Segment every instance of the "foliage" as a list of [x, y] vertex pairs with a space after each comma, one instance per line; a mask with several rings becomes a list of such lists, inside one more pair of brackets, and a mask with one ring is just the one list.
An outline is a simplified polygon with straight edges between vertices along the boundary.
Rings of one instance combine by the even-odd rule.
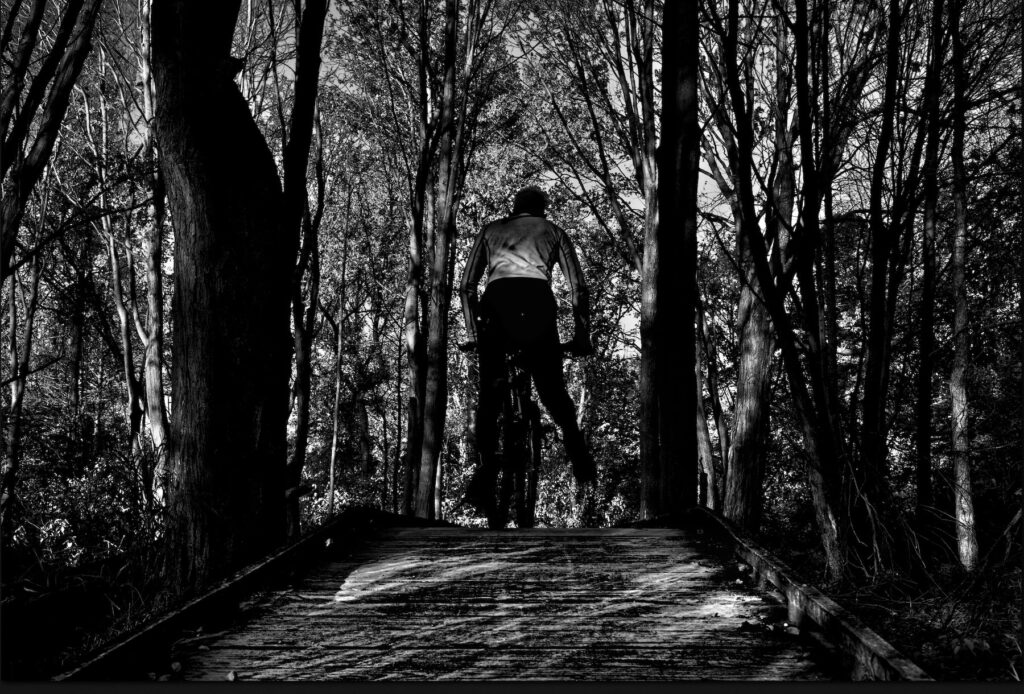
[[[161, 536], [162, 516], [144, 477], [158, 455], [145, 428], [133, 435], [125, 366], [139, 378], [144, 348], [133, 337], [126, 356], [115, 300], [115, 283], [145, 319], [143, 242], [152, 220], [140, 82], [142, 23], [133, 6], [108, 0], [101, 9], [95, 42], [75, 87], [46, 176], [29, 197], [17, 235], [19, 253], [39, 243], [42, 272], [30, 368], [20, 409], [6, 396], [1, 415], [6, 457], [13, 419], [20, 421], [20, 461], [13, 512], [3, 536], [3, 590], [57, 584], [66, 571], [142, 550]], [[551, 199], [550, 215], [576, 243], [591, 292], [595, 356], [566, 364], [567, 381], [599, 468], [599, 483], [586, 495], [577, 494], [557, 428], [545, 417], [545, 454], [537, 513], [540, 526], [612, 526], [634, 520], [640, 508], [639, 349], [640, 275], [646, 208], [636, 90], [640, 40], [626, 14], [637, 2], [561, 0], [548, 4], [493, 0], [491, 37], [468, 97], [471, 119], [451, 273], [458, 277], [477, 230], [508, 211], [515, 189], [530, 182], [544, 186]], [[320, 278], [311, 346], [310, 429], [301, 481], [310, 489], [301, 501], [303, 527], [314, 527], [347, 506], [403, 511], [409, 382], [404, 311], [418, 158], [439, 98], [444, 2], [420, 3], [430, 14], [424, 47], [415, 45], [413, 4], [360, 1], [333, 5], [325, 37], [318, 102], [316, 154], [308, 175], [310, 210], [317, 208], [316, 171], [324, 172], [323, 208], [318, 231]], [[967, 155], [971, 445], [977, 532], [983, 557], [1020, 556], [1019, 533], [1004, 533], [1021, 507], [1022, 311], [1024, 201], [1021, 197], [1020, 6], [1013, 3], [969, 1], [961, 10], [970, 65]], [[927, 571], [911, 586], [885, 573], [842, 588], [855, 597], [860, 589], [902, 613], [938, 651], [920, 653], [965, 679], [975, 665], [992, 679], [1020, 677], [1020, 571], [992, 558], [993, 573], [961, 576], [956, 569], [948, 379], [952, 363], [952, 219], [949, 126], [951, 67], [943, 66], [933, 398], [934, 520], [916, 519], [914, 436], [923, 274], [921, 209], [909, 211], [902, 280], [894, 285], [889, 382], [884, 396], [887, 470], [896, 516], [920, 539]], [[838, 104], [865, 70], [861, 91], [836, 114], [828, 137], [845, 136], [831, 186], [839, 429], [858, 455], [871, 308], [870, 176], [881, 126], [886, 18], [880, 4], [852, 0], [833, 4], [828, 67], [815, 74]], [[770, 426], [764, 445], [763, 538], [816, 579], [823, 577], [803, 432], [778, 352], [770, 371]], [[743, 278], [728, 192], [706, 170], [701, 186], [697, 285], [708, 331], [709, 358], [699, 365], [706, 384], [713, 365], [726, 429], [732, 424], [742, 340], [735, 325]], [[294, 88], [295, 3], [257, 0], [242, 7], [233, 53], [244, 61], [237, 80], [280, 165], [286, 119]], [[743, 2], [743, 84], [756, 137], [753, 163], [758, 232], [764, 234], [778, 156], [774, 143], [777, 69], [794, 60], [792, 45], [778, 62], [776, 13], [793, 3]], [[931, 3], [910, 0], [902, 24], [896, 136], [881, 185], [886, 229], [899, 234], [892, 209], [920, 194], [907, 186], [920, 133]], [[471, 421], [475, 389], [468, 357], [451, 348], [465, 338], [460, 306], [449, 309], [447, 428], [441, 455], [441, 517], [478, 526], [483, 520], [457, 507], [474, 466]], [[712, 10], [722, 16], [726, 3], [709, 2], [702, 30], [702, 122], [710, 139], [701, 167], [729, 171], [729, 151], [714, 117], [727, 98], [716, 82], [723, 60]], [[6, 390], [16, 376], [10, 346], [24, 344], [29, 266], [20, 266], [2, 284]], [[174, 290], [173, 233], [167, 233], [163, 248], [162, 285], [166, 312]], [[27, 23], [23, 6], [3, 47], [6, 72]], [[168, 324], [163, 343], [167, 403], [172, 406], [170, 357], [176, 326]], [[726, 469], [708, 390], [705, 394], [715, 465]], [[563, 284], [555, 271], [563, 338], [571, 325]], [[800, 316], [799, 280], [785, 299], [789, 315]], [[820, 110], [814, 115], [818, 149], [826, 135]], [[303, 301], [313, 301], [309, 271], [301, 277]], [[288, 436], [294, 451], [298, 411], [292, 410]], [[428, 198], [438, 194], [437, 171], [430, 170]], [[418, 97], [421, 64], [429, 100]]]

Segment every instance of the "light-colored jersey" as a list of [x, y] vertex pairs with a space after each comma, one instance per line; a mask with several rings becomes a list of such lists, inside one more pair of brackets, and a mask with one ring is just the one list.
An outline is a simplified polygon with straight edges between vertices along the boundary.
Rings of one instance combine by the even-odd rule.
[[557, 261], [570, 289], [572, 304], [575, 310], [585, 306], [586, 288], [576, 253], [567, 235], [560, 227], [543, 217], [526, 214], [520, 214], [489, 223], [479, 234], [472, 248], [463, 273], [460, 289], [469, 340], [476, 340], [476, 321], [477, 287], [486, 270], [488, 283], [505, 278], [532, 278], [550, 281], [552, 269]]

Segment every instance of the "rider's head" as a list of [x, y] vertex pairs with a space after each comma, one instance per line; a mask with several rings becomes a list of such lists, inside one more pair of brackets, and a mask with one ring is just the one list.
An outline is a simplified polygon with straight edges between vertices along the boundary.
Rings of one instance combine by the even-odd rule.
[[524, 213], [539, 216], [544, 216], [545, 210], [547, 203], [547, 196], [543, 190], [537, 186], [532, 185], [523, 188], [516, 193], [513, 204], [512, 215], [515, 215]]

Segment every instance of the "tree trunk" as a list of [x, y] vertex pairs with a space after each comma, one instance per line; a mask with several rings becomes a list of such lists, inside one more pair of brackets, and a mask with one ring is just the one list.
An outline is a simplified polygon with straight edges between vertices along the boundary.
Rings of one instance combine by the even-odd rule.
[[935, 247], [938, 199], [938, 159], [940, 140], [939, 82], [942, 65], [942, 24], [943, 0], [934, 0], [931, 20], [930, 59], [925, 86], [925, 118], [927, 126], [927, 142], [923, 175], [924, 191], [922, 252], [922, 267], [919, 346], [920, 357], [917, 382], [916, 430], [915, 434], [917, 490], [916, 513], [918, 521], [922, 522], [932, 505], [931, 463], [932, 413], [934, 359], [935, 263]]
[[[707, 368], [707, 386], [717, 433], [719, 438], [720, 459], [718, 474], [719, 484], [718, 489], [720, 495], [724, 493], [722, 488], [730, 444], [729, 428], [724, 413], [718, 383], [717, 351], [713, 336], [714, 330], [713, 325], [709, 325], [705, 319], [703, 304], [698, 301], [697, 312], [697, 327], [701, 342], [701, 347]], [[721, 495], [718, 500], [720, 507], [723, 500]]]
[[166, 410], [163, 375], [163, 242], [166, 218], [165, 203], [166, 190], [160, 167], [153, 126], [156, 112], [156, 94], [152, 71], [152, 33], [151, 22], [152, 0], [144, 0], [140, 5], [141, 32], [140, 49], [140, 81], [142, 82], [144, 125], [144, 160], [149, 173], [148, 180], [151, 197], [148, 225], [145, 232], [143, 243], [147, 283], [147, 314], [144, 329], [144, 365], [145, 397], [150, 433], [156, 453], [154, 472], [155, 484], [154, 495], [158, 500], [163, 498], [167, 480], [166, 455], [168, 431], [169, 427]]
[[20, 348], [17, 339], [17, 282], [12, 282], [9, 310], [9, 352], [12, 380], [10, 384], [10, 405], [6, 415], [5, 449], [0, 474], [0, 529], [5, 538], [11, 538], [11, 508], [20, 465], [22, 412], [32, 350], [34, 324], [39, 295], [39, 282], [42, 271], [42, 260], [37, 257], [29, 263], [28, 289], [23, 291], [23, 301], [25, 312]]
[[[774, 347], [772, 329], [756, 267], [755, 253], [763, 253], [763, 243], [751, 244], [751, 234], [761, 235], [756, 220], [751, 180], [752, 168], [748, 154], [742, 151], [742, 139], [720, 109], [716, 117], [719, 129], [729, 148], [729, 168], [735, 188], [730, 187], [730, 202], [735, 222], [742, 285], [736, 321], [739, 350], [737, 369], [737, 387], [729, 450], [723, 462], [726, 467], [723, 514], [743, 527], [756, 531], [760, 521], [764, 467], [763, 453], [767, 428], [765, 423], [768, 415], [768, 379]], [[741, 68], [748, 64], [739, 62], [737, 47], [739, 29], [738, 24], [731, 28], [725, 47], [728, 54], [735, 57], [726, 65], [727, 83], [739, 85]], [[778, 189], [792, 174], [785, 171], [788, 161], [788, 128], [776, 133], [776, 146], [781, 172], [774, 187]], [[750, 114], [743, 105], [742, 92], [735, 94], [730, 86], [729, 91], [735, 123], [745, 132], [751, 129]], [[779, 200], [786, 197], [773, 189], [773, 210], [769, 215], [770, 233], [777, 238], [783, 238]], [[782, 83], [784, 72], [780, 66], [777, 76], [777, 90], [786, 94], [778, 97], [777, 111], [788, 111], [788, 87]], [[720, 185], [727, 183], [719, 172]], [[785, 41], [780, 32], [779, 44]]]
[[[102, 221], [107, 239], [108, 260], [110, 265], [112, 278], [112, 297], [119, 320], [122, 366], [125, 379], [130, 442], [133, 456], [136, 460], [140, 459], [140, 447], [139, 437], [141, 432], [142, 418], [145, 411], [144, 388], [135, 371], [132, 331], [133, 326], [122, 290], [120, 262], [117, 253], [117, 246], [109, 216], [105, 216]], [[144, 465], [141, 471], [144, 487], [143, 491], [148, 502], [152, 502], [153, 482], [152, 471]], [[129, 255], [128, 262], [132, 261]]]
[[[737, 68], [737, 56], [739, 11], [739, 0], [730, 0], [728, 10], [728, 28], [723, 46], [728, 90], [736, 117], [736, 142], [737, 198], [743, 212], [742, 241], [750, 247], [758, 282], [775, 329], [808, 456], [808, 478], [829, 574], [835, 579], [846, 569], [838, 501], [838, 466], [842, 464], [842, 444], [832, 426], [832, 418], [820, 363], [819, 326], [812, 254], [797, 252], [790, 262], [799, 278], [803, 312], [805, 346], [800, 350], [792, 322], [785, 309], [782, 291], [788, 291], [792, 275], [786, 274], [777, 285], [770, 268], [763, 238], [756, 226], [751, 181], [754, 136], [750, 119], [745, 117], [746, 101]], [[797, 109], [803, 177], [803, 194], [798, 226], [793, 235], [815, 240], [818, 236], [818, 213], [820, 201], [815, 167], [812, 124], [813, 116], [808, 92], [810, 59], [809, 54], [810, 35], [805, 2], [796, 2], [796, 22], [793, 28], [796, 46], [795, 81], [797, 88]]]
[[[153, 470], [142, 455], [140, 436], [145, 406], [145, 390], [135, 368], [135, 359], [132, 332], [136, 325], [129, 310], [129, 301], [134, 308], [134, 272], [130, 252], [125, 252], [125, 270], [128, 276], [129, 296], [125, 296], [122, 284], [121, 260], [118, 254], [118, 244], [111, 215], [105, 213], [99, 221], [107, 246], [108, 261], [111, 272], [111, 295], [118, 318], [121, 357], [126, 390], [126, 410], [128, 417], [131, 458], [138, 464], [147, 506], [152, 509], [153, 500]], [[108, 161], [108, 128], [107, 105], [104, 90], [100, 88], [98, 115], [100, 131], [98, 141], [94, 131], [90, 108], [86, 100], [85, 127], [89, 147], [95, 156], [95, 172], [101, 188], [97, 202], [101, 210], [108, 208], [107, 192], [109, 185], [106, 166]], [[101, 66], [101, 79], [105, 78], [107, 67], [105, 51], [101, 48], [99, 58]], [[127, 223], [122, 240], [126, 248], [130, 248], [130, 230]], [[81, 341], [81, 330], [76, 338]]]
[[[308, 262], [300, 262], [295, 270], [292, 288], [293, 339], [295, 355], [295, 380], [292, 389], [296, 419], [295, 438], [292, 453], [287, 463], [285, 486], [287, 490], [298, 490], [301, 486], [310, 428], [311, 391], [313, 366], [311, 352], [319, 294], [320, 274], [318, 239], [319, 220], [314, 224], [307, 214], [303, 228], [303, 248], [301, 254]], [[288, 537], [298, 537], [301, 529], [300, 502], [301, 496], [297, 493], [288, 494]], [[308, 263], [307, 289], [309, 296], [308, 305], [303, 300], [303, 277]]]
[[663, 28], [661, 141], [658, 150], [658, 212], [657, 239], [660, 270], [657, 275], [657, 297], [660, 301], [655, 318], [655, 349], [659, 422], [660, 494], [658, 511], [662, 513], [679, 510], [697, 504], [698, 472], [697, 427], [685, 425], [699, 417], [704, 422], [703, 411], [695, 412], [697, 400], [684, 394], [694, 394], [698, 386], [695, 370], [700, 368], [695, 353], [695, 321], [697, 190], [700, 143], [697, 116], [698, 28], [698, 0], [670, 0], [665, 4]]
[[435, 518], [439, 457], [445, 440], [448, 388], [448, 320], [452, 289], [453, 263], [452, 250], [456, 233], [456, 221], [463, 180], [462, 174], [467, 120], [470, 116], [467, 101], [476, 44], [472, 34], [480, 34], [480, 17], [474, 4], [470, 3], [467, 13], [466, 43], [463, 59], [461, 102], [456, 106], [456, 88], [460, 0], [445, 0], [445, 31], [444, 72], [438, 128], [441, 134], [438, 156], [438, 195], [434, 217], [436, 221], [429, 246], [431, 250], [430, 293], [427, 335], [422, 441], [420, 449], [416, 515], [422, 518]]
[[[318, 234], [324, 207], [325, 182], [322, 163], [322, 143], [318, 143], [317, 174], [317, 205], [315, 210], [310, 210], [307, 187], [307, 175], [310, 148], [316, 123], [316, 102], [319, 80], [320, 52], [328, 0], [308, 0], [294, 3], [297, 40], [295, 66], [294, 99], [286, 140], [283, 145], [283, 218], [284, 232], [289, 239], [302, 239], [298, 263], [293, 269], [292, 302], [294, 325], [293, 342], [295, 354], [296, 381], [293, 388], [297, 409], [296, 436], [292, 455], [286, 464], [284, 485], [287, 502], [287, 533], [289, 537], [297, 537], [301, 528], [300, 507], [303, 470], [308, 446], [312, 368], [311, 350], [319, 293], [320, 274]], [[304, 306], [302, 292], [303, 276], [308, 271], [309, 302]]]
[[[893, 217], [886, 225], [882, 200], [889, 150], [893, 138], [899, 65], [900, 11], [899, 0], [889, 0], [888, 35], [886, 46], [886, 67], [880, 129], [873, 166], [869, 199], [871, 272], [868, 331], [867, 335], [860, 458], [858, 486], [861, 503], [873, 506], [876, 512], [885, 514], [889, 504], [886, 406], [891, 357], [890, 352], [891, 317], [888, 310], [888, 297], [899, 289], [889, 284], [889, 262], [899, 224]], [[863, 532], [877, 533], [874, 527], [862, 527]]]
[[212, 5], [187, 0], [155, 0], [153, 10], [153, 69], [158, 94], [157, 133], [175, 226], [174, 365], [174, 401], [169, 456], [171, 468], [168, 507], [166, 584], [171, 595], [191, 592], [260, 557], [285, 539], [284, 469], [287, 451], [286, 430], [290, 369], [289, 288], [298, 246], [298, 236], [285, 226], [285, 200], [273, 157], [233, 79], [241, 63], [229, 55], [239, 1]]
[[395, 361], [395, 443], [394, 450], [392, 494], [392, 513], [399, 514], [400, 506], [404, 512], [404, 498], [400, 497], [400, 489], [404, 494], [403, 476], [402, 427], [403, 396], [402, 389], [402, 373], [401, 368], [403, 352], [403, 335], [400, 329], [397, 339]]
[[[17, 234], [26, 204], [50, 157], [69, 103], [71, 91], [89, 52], [93, 29], [101, 0], [73, 0], [66, 6], [62, 23], [49, 50], [9, 131], [7, 127], [17, 100], [18, 80], [14, 79], [5, 92], [0, 116], [8, 119], [3, 125], [3, 151], [0, 155], [0, 167], [7, 178], [0, 201], [0, 281], [6, 280], [15, 270], [13, 256]], [[50, 87], [41, 117], [37, 124], [32, 123], [50, 79], [54, 81]], [[30, 134], [35, 134], [31, 145], [24, 154]], [[28, 42], [26, 46], [31, 54], [32, 44]]]
[[[713, 510], [718, 510], [720, 506], [720, 484], [714, 462], [703, 394], [703, 382], [699, 359], [696, 359], [695, 373], [696, 393], [696, 422], [697, 447], [701, 482], [699, 488], [698, 503]], [[695, 350], [698, 355], [700, 350]]]
[[[762, 300], [753, 289], [757, 282], [750, 258], [751, 270], [741, 291], [737, 320], [740, 350], [733, 424], [727, 461], [725, 494], [723, 515], [739, 525], [755, 533], [759, 527], [763, 494], [764, 456], [767, 430], [769, 374], [774, 346], [769, 316]], [[741, 247], [749, 246], [741, 242]]]
[[[625, 9], [632, 14], [631, 23], [642, 28], [638, 36], [635, 27], [627, 35], [631, 55], [638, 59], [636, 69], [638, 113], [634, 119], [636, 128], [643, 133], [633, 158], [644, 199], [644, 224], [643, 272], [641, 276], [640, 339], [640, 450], [641, 480], [640, 519], [651, 518], [667, 512], [663, 502], [666, 491], [666, 456], [675, 455], [672, 451], [662, 452], [665, 416], [672, 416], [663, 412], [662, 389], [659, 385], [663, 360], [658, 354], [661, 324], [666, 318], [660, 315], [667, 300], [659, 295], [664, 283], [660, 278], [662, 258], [659, 213], [659, 200], [656, 115], [654, 98], [653, 35], [654, 10], [652, 1], [645, 0], [641, 7], [641, 16], [636, 16], [636, 8], [631, 2]], [[680, 394], [693, 391], [689, 388], [676, 391], [673, 396], [678, 399], [688, 399]], [[678, 420], [670, 423], [678, 427]], [[671, 358], [684, 359], [682, 355]]]
[[966, 177], [964, 164], [965, 98], [967, 70], [960, 31], [962, 0], [952, 0], [950, 11], [950, 30], [953, 46], [954, 83], [952, 156], [953, 160], [954, 244], [952, 261], [954, 305], [955, 309], [953, 325], [954, 359], [950, 378], [951, 416], [955, 486], [954, 493], [959, 561], [965, 570], [971, 571], [977, 566], [978, 550], [974, 514], [970, 464], [967, 391], [968, 344], [968, 305], [965, 276], [967, 240]]

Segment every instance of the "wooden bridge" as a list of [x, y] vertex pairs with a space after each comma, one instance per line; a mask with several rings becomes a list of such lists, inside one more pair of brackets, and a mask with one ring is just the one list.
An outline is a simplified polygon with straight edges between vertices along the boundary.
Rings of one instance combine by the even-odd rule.
[[791, 572], [710, 513], [695, 512], [676, 528], [482, 530], [439, 526], [400, 527], [401, 520], [381, 514], [360, 520], [342, 519], [223, 583], [184, 608], [106, 648], [81, 667], [57, 679], [165, 679], [195, 681], [380, 681], [543, 681], [928, 679], [927, 675], [835, 603], [793, 579]]

